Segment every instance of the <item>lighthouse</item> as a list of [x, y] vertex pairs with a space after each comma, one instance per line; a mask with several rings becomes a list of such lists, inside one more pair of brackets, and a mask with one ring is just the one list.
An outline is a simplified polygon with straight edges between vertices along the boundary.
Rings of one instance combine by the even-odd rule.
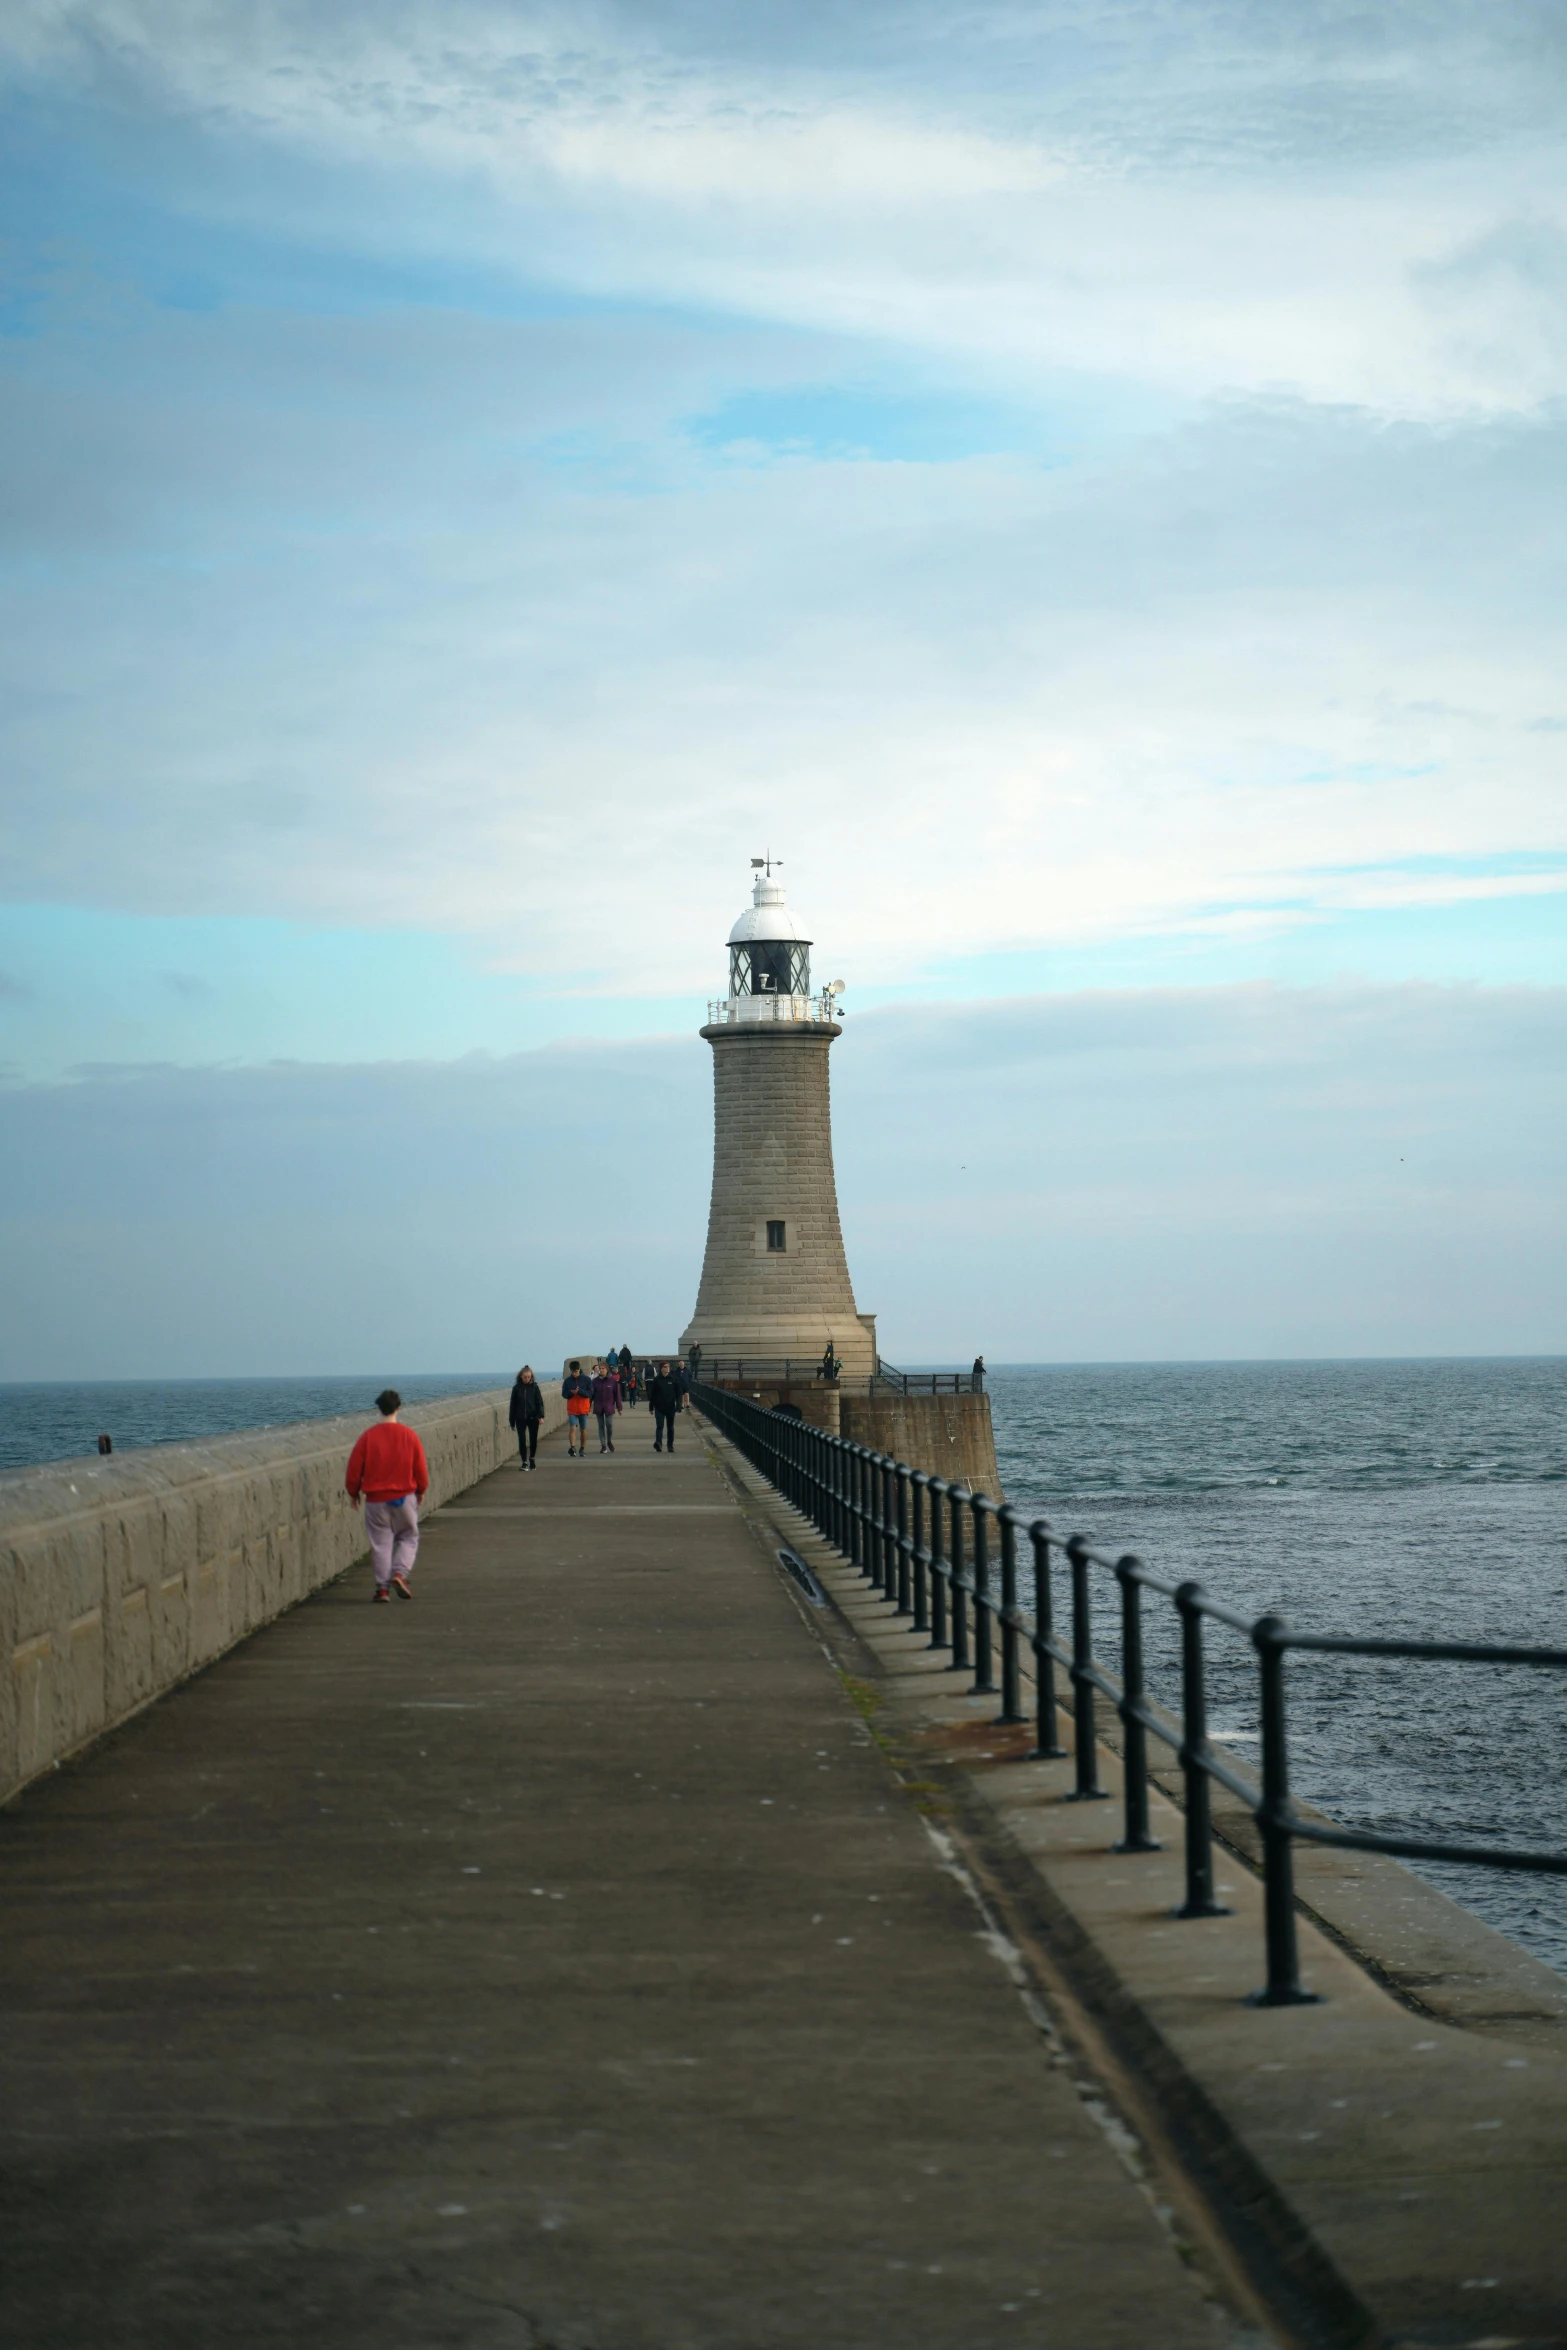
[[756, 859], [752, 900], [728, 934], [728, 997], [710, 1004], [701, 1034], [713, 1049], [715, 1116], [713, 1182], [706, 1247], [695, 1310], [680, 1342], [685, 1354], [698, 1346], [704, 1374], [722, 1377], [730, 1364], [805, 1378], [830, 1350], [845, 1376], [868, 1379], [877, 1369], [875, 1317], [856, 1310], [839, 1220], [832, 1155], [828, 1055], [841, 1033], [840, 981], [812, 993], [809, 940], [792, 914], [772, 859]]

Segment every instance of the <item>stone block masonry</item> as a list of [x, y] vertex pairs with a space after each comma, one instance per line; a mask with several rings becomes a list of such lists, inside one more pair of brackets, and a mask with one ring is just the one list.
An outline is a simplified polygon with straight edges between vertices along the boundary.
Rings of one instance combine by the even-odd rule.
[[699, 1343], [706, 1358], [819, 1358], [830, 1339], [846, 1371], [863, 1374], [875, 1368], [875, 1336], [856, 1308], [841, 1231], [832, 1162], [828, 1054], [840, 1030], [834, 1023], [801, 1023], [791, 1026], [709, 1026], [702, 1031], [715, 1053], [715, 1150], [709, 1229], [698, 1298], [681, 1350]]
[[848, 1441], [861, 1444], [930, 1475], [936, 1475], [998, 1501], [1003, 1499], [995, 1450], [990, 1399], [984, 1392], [947, 1395], [894, 1394], [844, 1395], [839, 1403], [839, 1432]]
[[[0, 1473], [0, 1773], [1, 1801], [300, 1601], [366, 1553], [362, 1521], [342, 1488], [348, 1450], [374, 1412]], [[505, 1389], [418, 1405], [403, 1415], [425, 1443], [431, 1475], [428, 1511], [494, 1471], [513, 1451]], [[545, 1433], [566, 1417], [558, 1392], [547, 1386]]]

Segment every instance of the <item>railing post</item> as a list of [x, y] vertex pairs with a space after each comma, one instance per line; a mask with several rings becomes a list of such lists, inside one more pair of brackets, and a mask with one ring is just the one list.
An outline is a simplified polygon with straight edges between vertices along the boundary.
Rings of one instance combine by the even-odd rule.
[[1150, 1832], [1146, 1727], [1139, 1715], [1145, 1696], [1139, 1559], [1129, 1554], [1118, 1560], [1115, 1570], [1122, 1594], [1122, 1695], [1118, 1709], [1123, 1728], [1123, 1782], [1124, 1834], [1116, 1850], [1131, 1853], [1159, 1851], [1162, 1847]]
[[975, 1493], [969, 1498], [972, 1523], [972, 1579], [974, 1587], [974, 1680], [970, 1694], [994, 1694], [993, 1659], [993, 1613], [990, 1593], [988, 1520], [992, 1507], [986, 1495]]
[[874, 1504], [875, 1492], [875, 1457], [870, 1448], [862, 1445], [857, 1448], [858, 1454], [857, 1497], [860, 1527], [860, 1571], [875, 1585], [880, 1581]]
[[1251, 2005], [1270, 2006], [1315, 2003], [1316, 1995], [1303, 1990], [1299, 1980], [1288, 1771], [1284, 1675], [1289, 1630], [1281, 1617], [1269, 1613], [1252, 1626], [1252, 1638], [1259, 1657], [1261, 1691], [1262, 1799], [1255, 1814], [1263, 1839], [1267, 1987], [1251, 1996]]
[[873, 1585], [879, 1587], [881, 1578], [876, 1508], [876, 1456], [869, 1447], [861, 1446], [860, 1454], [861, 1568]]
[[843, 1519], [843, 1557], [852, 1560], [855, 1555], [855, 1450], [846, 1436], [843, 1440], [843, 1454], [839, 1460], [839, 1510]]
[[878, 1462], [875, 1452], [864, 1447], [861, 1464], [860, 1492], [862, 1511], [862, 1571], [876, 1590], [880, 1589], [882, 1579], [877, 1501], [878, 1487]]
[[1022, 1709], [1017, 1575], [1016, 1516], [1009, 1506], [1003, 1506], [997, 1513], [1001, 1554], [1001, 1605], [1002, 1707], [998, 1722], [1004, 1724], [1018, 1723], [1027, 1719]]
[[931, 1636], [928, 1645], [933, 1651], [950, 1647], [948, 1627], [949, 1609], [949, 1588], [943, 1541], [943, 1502], [948, 1490], [943, 1479], [933, 1476], [928, 1479], [930, 1522]]
[[840, 1554], [846, 1556], [846, 1529], [842, 1500], [842, 1482], [845, 1471], [841, 1439], [829, 1436], [825, 1440], [828, 1446], [827, 1469], [827, 1503], [830, 1525], [829, 1539]]
[[909, 1529], [909, 1487], [911, 1471], [901, 1460], [894, 1468], [896, 1526], [895, 1537], [897, 1557], [897, 1613], [907, 1617], [911, 1612], [911, 1560], [912, 1548]]
[[1074, 1692], [1075, 1786], [1067, 1801], [1103, 1800], [1107, 1792], [1098, 1784], [1095, 1692], [1090, 1673], [1092, 1662], [1092, 1630], [1088, 1548], [1082, 1536], [1072, 1536], [1066, 1546], [1072, 1577], [1072, 1636], [1073, 1662], [1069, 1672]]
[[1035, 1628], [1033, 1638], [1036, 1686], [1036, 1742], [1029, 1759], [1060, 1759], [1066, 1752], [1059, 1742], [1055, 1680], [1055, 1660], [1048, 1645], [1054, 1634], [1054, 1625], [1050, 1557], [1051, 1534], [1047, 1520], [1037, 1519], [1028, 1527], [1033, 1561]]
[[896, 1576], [891, 1507], [891, 1477], [892, 1463], [889, 1456], [879, 1452], [873, 1456], [873, 1479], [876, 1502], [876, 1537], [878, 1564], [876, 1579], [884, 1600], [894, 1604], [896, 1593]]
[[846, 1444], [845, 1468], [847, 1522], [847, 1555], [851, 1564], [860, 1568], [863, 1556], [862, 1525], [859, 1492], [859, 1477], [862, 1448], [851, 1441]]
[[927, 1500], [929, 1481], [925, 1473], [916, 1469], [911, 1474], [912, 1510], [911, 1544], [913, 1576], [914, 1621], [912, 1628], [916, 1633], [929, 1632], [930, 1552], [926, 1544]]
[[1179, 1756], [1184, 1775], [1186, 1899], [1174, 1915], [1187, 1919], [1230, 1914], [1215, 1898], [1211, 1830], [1211, 1781], [1203, 1765], [1208, 1745], [1204, 1643], [1200, 1605], [1203, 1585], [1190, 1579], [1180, 1585], [1174, 1598], [1182, 1626], [1182, 1694], [1183, 1736]]
[[969, 1494], [960, 1482], [948, 1487], [950, 1504], [948, 1549], [951, 1617], [951, 1670], [968, 1670], [971, 1666], [968, 1613], [964, 1585], [964, 1541], [963, 1526]]

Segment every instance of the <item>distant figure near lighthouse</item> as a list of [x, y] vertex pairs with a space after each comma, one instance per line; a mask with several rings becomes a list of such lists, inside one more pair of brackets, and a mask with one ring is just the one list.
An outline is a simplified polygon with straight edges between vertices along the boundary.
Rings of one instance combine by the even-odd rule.
[[844, 1375], [863, 1378], [876, 1370], [875, 1319], [856, 1310], [840, 1227], [831, 1148], [828, 1052], [840, 1033], [837, 981], [817, 996], [811, 995], [810, 944], [789, 910], [771, 859], [757, 859], [752, 903], [729, 932], [729, 994], [711, 1007], [701, 1034], [713, 1047], [715, 1084], [714, 1174], [706, 1251], [695, 1310], [681, 1341], [683, 1354], [698, 1346], [704, 1370], [730, 1362], [818, 1364], [831, 1355]]

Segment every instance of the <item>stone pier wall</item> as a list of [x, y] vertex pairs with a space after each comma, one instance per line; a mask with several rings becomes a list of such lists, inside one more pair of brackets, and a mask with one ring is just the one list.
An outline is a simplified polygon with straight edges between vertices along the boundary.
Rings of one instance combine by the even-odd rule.
[[[855, 1395], [824, 1384], [796, 1385], [721, 1382], [769, 1410], [780, 1403], [793, 1408], [811, 1425], [889, 1455], [915, 1469], [961, 1484], [996, 1501], [1003, 1501], [988, 1393]], [[692, 1399], [700, 1410], [700, 1386]]]
[[887, 1454], [925, 1472], [958, 1482], [997, 1501], [1003, 1499], [994, 1442], [989, 1394], [958, 1393], [950, 1395], [844, 1394], [839, 1405], [839, 1432], [845, 1439]]
[[[348, 1452], [372, 1413], [0, 1472], [0, 1800], [209, 1662], [259, 1626], [296, 1604], [367, 1552], [362, 1521], [342, 1488]], [[515, 1448], [506, 1420], [506, 1389], [411, 1406], [404, 1416], [424, 1441], [432, 1473], [427, 1512], [492, 1472]], [[546, 1388], [546, 1432], [564, 1421], [564, 1407], [554, 1384]]]

